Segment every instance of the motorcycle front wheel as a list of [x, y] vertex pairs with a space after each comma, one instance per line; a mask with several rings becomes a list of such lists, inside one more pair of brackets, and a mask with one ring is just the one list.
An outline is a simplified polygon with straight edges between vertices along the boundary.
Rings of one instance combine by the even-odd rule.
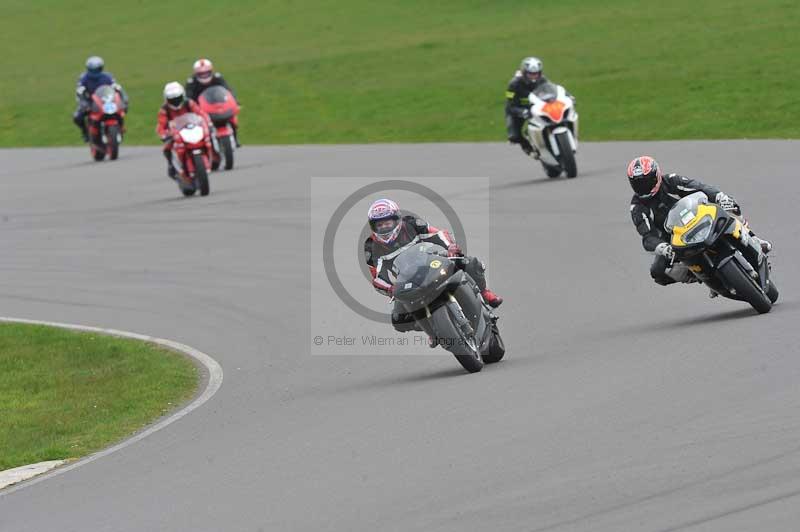
[[228, 136], [224, 136], [219, 139], [220, 145], [221, 150], [224, 158], [224, 166], [225, 170], [232, 170], [234, 163], [234, 150], [232, 142], [232, 138], [229, 134]]
[[107, 129], [106, 134], [108, 151], [110, 160], [114, 160], [118, 159], [119, 153], [119, 148], [120, 130], [119, 126], [113, 125]]
[[457, 360], [467, 372], [473, 373], [481, 371], [484, 365], [480, 355], [474, 335], [468, 336], [457, 326], [455, 319], [451, 314], [450, 305], [442, 305], [432, 315], [433, 328], [436, 335], [436, 341], [455, 356]]
[[730, 260], [720, 268], [719, 273], [726, 280], [728, 285], [735, 290], [736, 294], [745, 301], [749, 303], [755, 310], [761, 314], [769, 312], [772, 306], [772, 303], [767, 295], [761, 289], [750, 275], [744, 271], [741, 265], [735, 260]]
[[200, 196], [207, 196], [210, 192], [210, 187], [208, 175], [202, 154], [193, 154], [193, 160], [195, 168], [195, 176], [200, 192]]
[[559, 158], [561, 165], [564, 169], [568, 178], [573, 178], [577, 176], [577, 164], [575, 158], [575, 156], [568, 138], [568, 133], [561, 133], [556, 136], [556, 141], [558, 145], [560, 153]]

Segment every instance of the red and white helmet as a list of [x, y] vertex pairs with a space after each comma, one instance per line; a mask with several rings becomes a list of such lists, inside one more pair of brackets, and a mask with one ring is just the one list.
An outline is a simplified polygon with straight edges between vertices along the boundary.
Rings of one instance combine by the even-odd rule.
[[389, 199], [380, 199], [373, 202], [370, 207], [368, 213], [368, 219], [372, 234], [374, 239], [385, 244], [390, 244], [395, 241], [402, 227], [402, 221], [399, 206], [393, 201]]
[[212, 80], [213, 76], [213, 65], [211, 61], [205, 58], [200, 58], [194, 63], [193, 67], [193, 71], [195, 76], [200, 83], [204, 84], [208, 84]]
[[627, 167], [627, 176], [630, 184], [635, 193], [642, 199], [652, 198], [660, 188], [662, 180], [662, 171], [657, 161], [653, 158], [649, 156], [639, 156], [632, 160]]

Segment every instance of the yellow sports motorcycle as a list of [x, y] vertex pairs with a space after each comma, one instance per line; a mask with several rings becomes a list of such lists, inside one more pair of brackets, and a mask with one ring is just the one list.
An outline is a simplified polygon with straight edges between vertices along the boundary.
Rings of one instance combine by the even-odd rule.
[[727, 298], [748, 302], [758, 313], [767, 313], [778, 298], [778, 290], [770, 278], [771, 267], [767, 257], [762, 251], [759, 240], [752, 236], [746, 221], [708, 201], [708, 197], [702, 192], [696, 192], [681, 199], [670, 209], [664, 227], [671, 236], [670, 242], [674, 253], [673, 262], [683, 262], [699, 281], [705, 284], [714, 292]]

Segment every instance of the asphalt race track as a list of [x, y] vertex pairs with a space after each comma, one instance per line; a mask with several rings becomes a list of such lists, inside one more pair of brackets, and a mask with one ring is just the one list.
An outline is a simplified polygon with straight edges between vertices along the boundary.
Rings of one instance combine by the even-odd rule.
[[[0, 315], [109, 327], [173, 339], [211, 354], [225, 369], [225, 383], [211, 401], [179, 421], [125, 449], [71, 471], [0, 496], [1, 532], [208, 531], [707, 531], [797, 530], [800, 513], [800, 306], [797, 159], [800, 143], [785, 140], [581, 144], [578, 179], [550, 180], [515, 148], [501, 144], [458, 144], [243, 148], [234, 172], [213, 174], [211, 196], [185, 200], [166, 177], [158, 148], [124, 148], [116, 163], [92, 163], [86, 149], [0, 150], [0, 244]], [[500, 321], [508, 351], [505, 361], [467, 376], [451, 357], [310, 356], [309, 351], [309, 176], [420, 176], [486, 176], [492, 178], [492, 257], [487, 259], [490, 284], [505, 298]], [[649, 278], [648, 261], [628, 215], [630, 192], [623, 174], [627, 160], [643, 152], [656, 156], [666, 168], [717, 184], [740, 201], [754, 229], [774, 242], [774, 277], [782, 296], [772, 312], [761, 317], [743, 303], [709, 298], [701, 285], [658, 287]]]

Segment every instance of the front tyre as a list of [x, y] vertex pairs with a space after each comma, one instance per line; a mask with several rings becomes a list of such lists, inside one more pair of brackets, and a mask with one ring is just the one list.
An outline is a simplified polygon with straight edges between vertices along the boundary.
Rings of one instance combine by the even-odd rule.
[[433, 329], [436, 335], [436, 341], [446, 349], [451, 352], [466, 371], [473, 373], [481, 371], [484, 365], [477, 348], [474, 333], [470, 336], [465, 334], [456, 324], [456, 320], [451, 314], [450, 305], [442, 305], [432, 314]]
[[107, 148], [110, 160], [114, 160], [118, 159], [119, 153], [119, 149], [120, 129], [118, 125], [113, 125], [108, 127], [106, 134], [107, 140]]
[[224, 166], [225, 170], [232, 170], [234, 163], [234, 150], [232, 142], [232, 137], [229, 135], [220, 138], [219, 140], [223, 157], [224, 157]]
[[560, 152], [559, 159], [561, 165], [564, 169], [568, 178], [573, 178], [577, 176], [577, 166], [574, 152], [572, 151], [572, 147], [569, 141], [568, 133], [559, 133], [556, 137], [556, 141]]
[[735, 260], [730, 260], [719, 269], [720, 275], [724, 278], [729, 287], [733, 288], [738, 296], [743, 300], [747, 301], [758, 313], [763, 314], [769, 312], [772, 306], [770, 299], [761, 289], [750, 275], [744, 271], [741, 265]]
[[195, 178], [199, 188], [201, 196], [207, 196], [210, 191], [210, 187], [207, 169], [206, 168], [202, 154], [193, 154], [193, 159], [195, 170]]

